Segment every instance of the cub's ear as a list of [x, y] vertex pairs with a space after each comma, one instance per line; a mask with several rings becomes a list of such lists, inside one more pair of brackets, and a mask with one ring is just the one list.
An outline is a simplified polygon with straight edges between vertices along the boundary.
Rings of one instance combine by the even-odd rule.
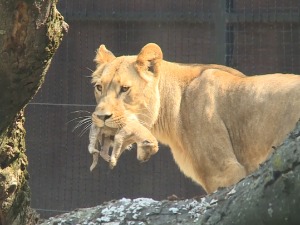
[[105, 45], [101, 44], [96, 53], [96, 56], [94, 60], [96, 62], [97, 66], [101, 65], [102, 64], [110, 62], [116, 58], [112, 52], [107, 49], [106, 49]]
[[148, 80], [149, 80], [149, 75], [156, 76], [159, 74], [159, 70], [161, 62], [163, 58], [163, 54], [160, 47], [156, 44], [152, 43], [149, 43], [143, 47], [137, 57], [136, 66], [136, 68], [143, 79]]

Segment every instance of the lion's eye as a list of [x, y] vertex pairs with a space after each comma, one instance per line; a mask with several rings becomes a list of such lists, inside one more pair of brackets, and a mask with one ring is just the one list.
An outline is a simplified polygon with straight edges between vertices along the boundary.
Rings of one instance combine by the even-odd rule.
[[126, 86], [121, 86], [121, 87], [120, 91], [123, 92], [127, 92], [128, 91], [130, 87]]
[[101, 92], [102, 92], [102, 86], [101, 85], [97, 85], [95, 86], [98, 91]]

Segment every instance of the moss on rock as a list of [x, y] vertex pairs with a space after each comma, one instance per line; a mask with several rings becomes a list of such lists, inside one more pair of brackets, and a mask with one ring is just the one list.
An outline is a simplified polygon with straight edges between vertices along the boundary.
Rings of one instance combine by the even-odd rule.
[[1, 224], [33, 224], [27, 222], [27, 214], [30, 204], [30, 192], [28, 184], [28, 180], [29, 178], [27, 170], [28, 161], [25, 152], [25, 134], [23, 109], [16, 117], [14, 121], [4, 133], [1, 140], [0, 147], [1, 162], [0, 165], [0, 192], [1, 214]]
[[9, 224], [36, 224], [36, 214], [29, 208], [30, 198], [30, 192], [28, 184], [29, 176], [27, 170], [28, 161], [25, 152], [25, 139], [24, 118], [22, 109], [36, 93], [44, 81], [45, 75], [50, 65], [53, 56], [59, 46], [65, 31], [67, 31], [68, 27], [63, 18], [56, 8], [57, 1], [23, 0], [24, 1], [14, 0], [10, 1], [0, 0], [0, 4], [3, 12], [0, 16], [0, 101], [1, 108], [0, 113], [0, 211], [0, 225]]

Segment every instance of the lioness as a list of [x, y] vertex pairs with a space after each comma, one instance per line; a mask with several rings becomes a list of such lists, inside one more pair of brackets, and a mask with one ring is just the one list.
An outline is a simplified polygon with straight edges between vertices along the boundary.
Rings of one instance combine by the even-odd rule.
[[117, 128], [119, 122], [129, 115], [135, 115], [142, 124], [149, 129], [159, 141], [170, 146], [174, 159], [183, 173], [199, 184], [209, 193], [213, 192], [219, 187], [229, 186], [237, 182], [242, 178], [256, 169], [268, 157], [272, 150], [272, 146], [277, 146], [294, 127], [300, 116], [300, 76], [295, 75], [279, 74], [247, 77], [237, 70], [220, 65], [182, 64], [164, 61], [162, 52], [159, 46], [152, 42], [143, 47], [137, 56], [127, 56], [115, 57], [103, 44], [99, 47], [95, 59], [97, 66], [91, 77], [94, 84], [97, 106], [94, 113], [98, 115], [94, 122], [113, 128]]

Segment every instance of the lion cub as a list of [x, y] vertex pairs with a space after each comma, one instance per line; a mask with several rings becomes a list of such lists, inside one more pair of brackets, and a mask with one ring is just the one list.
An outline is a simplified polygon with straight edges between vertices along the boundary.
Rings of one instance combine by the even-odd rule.
[[[97, 127], [94, 123], [91, 125], [89, 137], [90, 142], [88, 147], [90, 154], [93, 154], [93, 161], [89, 171], [92, 171], [95, 167], [97, 165], [99, 156], [101, 156], [104, 160], [108, 162], [111, 169], [115, 167], [118, 159], [125, 150], [130, 148], [133, 143], [137, 143], [137, 157], [139, 161], [146, 161], [154, 154], [158, 151], [158, 143], [156, 139], [147, 128], [140, 124], [137, 118], [132, 116], [132, 117], [127, 118], [127, 123], [121, 128], [117, 130], [112, 128], [101, 128]], [[101, 149], [100, 151], [96, 149], [97, 141], [101, 142]], [[109, 147], [113, 147], [111, 156], [109, 156]], [[116, 133], [113, 135], [114, 131]]]
[[[108, 162], [110, 161], [109, 150], [109, 149], [112, 144], [112, 136], [103, 132], [101, 132], [102, 129], [98, 127], [93, 123], [91, 124], [89, 135], [89, 142], [88, 149], [89, 153], [93, 155], [93, 161], [91, 166], [90, 167], [90, 171], [92, 171], [95, 167], [97, 165], [99, 156], [101, 156], [104, 160]], [[100, 144], [100, 152], [98, 149], [98, 141]]]

